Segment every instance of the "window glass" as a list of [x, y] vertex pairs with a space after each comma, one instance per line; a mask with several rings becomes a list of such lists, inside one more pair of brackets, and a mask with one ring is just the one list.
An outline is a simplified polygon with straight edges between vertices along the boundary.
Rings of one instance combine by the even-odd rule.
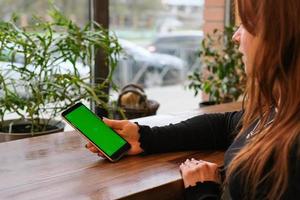
[[[38, 17], [44, 20], [51, 20], [48, 12], [51, 7], [49, 0], [0, 0], [0, 19], [5, 21], [9, 21], [14, 15], [18, 17], [17, 23], [18, 26], [25, 27], [32, 25], [34, 22], [34, 17]], [[57, 7], [65, 15], [81, 26], [85, 25], [89, 20], [89, 5], [90, 7], [89, 0], [53, 0], [53, 5]], [[11, 55], [5, 55], [2, 57], [0, 57], [1, 66], [2, 70], [10, 64]], [[89, 71], [89, 68], [85, 66], [80, 62], [75, 64], [81, 74], [88, 75]], [[16, 54], [14, 58], [16, 63], [21, 65], [24, 61], [24, 55]], [[62, 69], [65, 68], [69, 68], [70, 63], [63, 61], [56, 61]], [[21, 93], [27, 94], [25, 89], [22, 87], [16, 89]], [[6, 118], [15, 118], [16, 114], [12, 113]], [[13, 74], [11, 75], [15, 78], [18, 78]]]
[[115, 74], [114, 78], [118, 86], [122, 87], [130, 83], [135, 83], [143, 86], [146, 90], [147, 97], [157, 100], [161, 105], [157, 113], [168, 113], [197, 108], [198, 100], [193, 95], [193, 91], [189, 91], [184, 87], [187, 79], [187, 74], [196, 68], [200, 67], [198, 53], [203, 35], [202, 31], [203, 21], [203, 12], [204, 0], [146, 0], [142, 1], [138, 0], [110, 0], [109, 10], [110, 16], [110, 30], [116, 34], [120, 39], [121, 46], [125, 49], [119, 61], [119, 65]]
[[[20, 18], [20, 25], [25, 26], [29, 25], [32, 21], [32, 16], [37, 16], [42, 17], [47, 20], [50, 16], [46, 13], [50, 7], [49, 0], [0, 0], [1, 7], [0, 8], [0, 18], [3, 20], [9, 20], [13, 13], [17, 14]], [[82, 25], [88, 21], [89, 17], [89, 1], [75, 0], [53, 0], [54, 5], [58, 7], [66, 15], [79, 24]]]

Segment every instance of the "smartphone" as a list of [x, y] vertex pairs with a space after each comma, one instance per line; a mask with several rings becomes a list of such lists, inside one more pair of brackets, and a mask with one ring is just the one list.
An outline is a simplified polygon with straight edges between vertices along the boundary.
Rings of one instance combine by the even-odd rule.
[[101, 118], [96, 115], [89, 109], [83, 104], [79, 102], [69, 108], [62, 113], [62, 117], [73, 127], [82, 135], [92, 143], [93, 143], [95, 147], [105, 155], [110, 161], [114, 162], [121, 158], [131, 147], [129, 143], [112, 129], [103, 122]]

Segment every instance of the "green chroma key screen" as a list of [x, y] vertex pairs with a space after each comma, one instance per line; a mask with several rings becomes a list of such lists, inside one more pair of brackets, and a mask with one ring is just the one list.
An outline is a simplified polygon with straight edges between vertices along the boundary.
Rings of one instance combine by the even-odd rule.
[[111, 156], [118, 150], [127, 142], [110, 128], [103, 122], [93, 113], [86, 107], [82, 105], [77, 108], [65, 116], [66, 119], [78, 129], [88, 138], [92, 141], [103, 151], [108, 155]]

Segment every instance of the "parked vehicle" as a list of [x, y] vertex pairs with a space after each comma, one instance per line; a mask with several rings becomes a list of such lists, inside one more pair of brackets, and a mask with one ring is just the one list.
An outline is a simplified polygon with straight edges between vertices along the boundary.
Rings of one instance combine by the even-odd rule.
[[183, 80], [186, 68], [186, 63], [181, 59], [177, 57], [165, 54], [155, 53], [151, 53], [146, 49], [131, 42], [123, 39], [119, 39], [119, 42], [123, 49], [123, 53], [119, 59], [119, 65], [114, 74], [114, 82], [121, 86], [123, 86], [129, 83], [135, 83], [148, 87], [166, 85], [181, 83]]
[[190, 71], [194, 69], [195, 68], [200, 66], [199, 53], [199, 49], [201, 45], [201, 42], [203, 38], [203, 32], [201, 31], [176, 31], [174, 32], [169, 32], [158, 35], [154, 40], [147, 48], [150, 52], [169, 54], [170, 55], [176, 56], [186, 61], [188, 66], [188, 71]]
[[[179, 58], [178, 57], [165, 54], [155, 53], [151, 53], [146, 49], [129, 41], [123, 39], [119, 39], [119, 42], [123, 49], [122, 53], [118, 59], [118, 66], [114, 73], [113, 78], [114, 82], [120, 87], [130, 83], [135, 83], [143, 86], [144, 87], [149, 87], [167, 85], [176, 84], [181, 83], [184, 79], [186, 71], [186, 62]], [[6, 66], [9, 66], [12, 59], [11, 55], [7, 55], [4, 57], [0, 58], [2, 60], [1, 64], [2, 70], [1, 68], [2, 73], [9, 73], [9, 77], [17, 78], [17, 74], [11, 74], [13, 73], [5, 70]], [[89, 73], [89, 67], [84, 66], [81, 62], [76, 64], [78, 72], [82, 75], [86, 77]], [[61, 73], [68, 73], [67, 70], [70, 63], [66, 62], [59, 62]], [[21, 64], [25, 61], [21, 55], [16, 54], [14, 58], [16, 62], [15, 65]], [[24, 88], [20, 87], [21, 88], [16, 88], [18, 91], [24, 93], [24, 96], [28, 96], [29, 94], [25, 92]]]

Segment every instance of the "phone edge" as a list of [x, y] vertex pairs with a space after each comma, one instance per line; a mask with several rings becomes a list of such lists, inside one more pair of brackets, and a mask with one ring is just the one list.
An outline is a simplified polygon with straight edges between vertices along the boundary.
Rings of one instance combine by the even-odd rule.
[[[92, 141], [86, 136], [77, 128], [66, 119], [63, 114], [71, 108], [72, 108], [76, 105], [79, 104], [81, 104], [85, 106], [82, 102], [79, 102], [75, 104], [68, 108], [64, 111], [61, 114], [61, 116], [65, 122], [66, 122], [72, 127], [76, 130], [75, 131], [85, 138], [86, 140], [90, 142], [102, 153], [103, 153], [104, 156], [112, 162], [114, 162], [118, 161], [121, 157], [125, 155], [125, 153], [129, 151], [130, 147], [127, 151], [125, 151], [121, 154], [115, 159], [113, 159], [110, 157], [103, 151]], [[101, 118], [94, 113], [92, 113], [101, 120], [103, 121], [102, 118]], [[119, 136], [123, 139], [130, 145], [127, 140], [126, 141], [123, 137]], [[116, 134], [118, 134], [117, 132]]]

